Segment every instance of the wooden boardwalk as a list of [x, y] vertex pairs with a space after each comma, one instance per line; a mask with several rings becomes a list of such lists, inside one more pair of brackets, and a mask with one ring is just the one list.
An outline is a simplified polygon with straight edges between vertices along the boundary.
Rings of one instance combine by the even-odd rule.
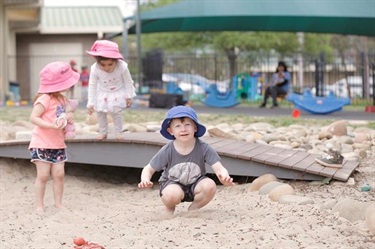
[[[280, 148], [269, 145], [263, 145], [234, 140], [204, 136], [201, 139], [211, 145], [218, 153], [221, 156], [223, 165], [228, 169], [231, 175], [257, 177], [264, 174], [270, 173], [281, 179], [312, 180], [322, 180], [325, 178], [331, 178], [342, 181], [347, 181], [350, 176], [358, 166], [360, 162], [354, 161], [345, 161], [342, 167], [338, 169], [323, 166], [315, 162], [316, 155], [301, 151]], [[97, 141], [94, 136], [77, 136], [77, 138], [66, 141], [67, 145], [68, 161], [71, 163], [81, 163], [124, 167], [143, 168], [158, 150], [169, 141], [163, 137], [158, 133], [150, 132], [126, 133], [123, 141], [118, 141], [110, 138], [103, 141]], [[30, 155], [27, 149], [29, 141], [6, 141], [0, 143], [0, 157], [20, 159], [29, 159]], [[207, 168], [209, 173], [213, 173], [209, 166]]]

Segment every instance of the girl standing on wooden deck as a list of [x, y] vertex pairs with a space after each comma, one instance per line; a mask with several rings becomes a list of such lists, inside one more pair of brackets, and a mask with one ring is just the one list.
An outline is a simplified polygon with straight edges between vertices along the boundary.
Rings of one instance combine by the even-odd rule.
[[111, 41], [105, 40], [97, 40], [92, 46], [90, 51], [85, 51], [89, 54], [96, 58], [96, 62], [91, 67], [90, 71], [87, 108], [90, 115], [95, 112], [97, 113], [99, 126], [99, 133], [98, 140], [102, 140], [107, 138], [108, 128], [107, 113], [112, 115], [116, 138], [120, 140], [123, 139], [122, 131], [122, 109], [131, 107], [132, 103], [132, 98], [136, 96], [132, 78], [129, 71], [127, 63], [123, 59], [123, 57], [120, 53], [117, 44]]

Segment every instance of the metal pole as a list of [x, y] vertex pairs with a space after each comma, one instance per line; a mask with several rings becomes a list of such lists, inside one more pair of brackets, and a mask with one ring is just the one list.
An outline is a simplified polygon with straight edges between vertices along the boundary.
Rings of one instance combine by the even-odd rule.
[[303, 92], [302, 91], [304, 81], [303, 76], [303, 59], [302, 55], [304, 40], [304, 33], [300, 32], [298, 32], [297, 35], [299, 47], [298, 55], [297, 59], [298, 63], [298, 85], [299, 91]]
[[123, 20], [123, 24], [122, 41], [122, 52], [125, 59], [126, 60], [128, 60], [128, 43], [127, 45], [128, 39], [128, 20], [124, 21]]
[[140, 4], [140, 0], [137, 0], [137, 10], [136, 29], [137, 47], [137, 54], [138, 72], [138, 78], [139, 90], [141, 94], [142, 92], [142, 69], [141, 50], [141, 23]]

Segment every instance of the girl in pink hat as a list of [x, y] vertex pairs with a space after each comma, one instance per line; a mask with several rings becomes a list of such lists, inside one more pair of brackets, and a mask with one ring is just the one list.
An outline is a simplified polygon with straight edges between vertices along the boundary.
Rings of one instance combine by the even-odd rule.
[[64, 182], [64, 165], [67, 158], [65, 149], [66, 145], [64, 141], [64, 128], [67, 123], [73, 122], [73, 118], [72, 113], [65, 113], [68, 102], [66, 98], [62, 93], [67, 91], [79, 81], [80, 74], [72, 70], [69, 64], [62, 62], [53, 62], [44, 67], [40, 73], [40, 84], [38, 92], [33, 105], [30, 120], [35, 126], [33, 130], [29, 148], [31, 156], [31, 161], [36, 165], [37, 175], [35, 183], [36, 203], [36, 209], [37, 213], [44, 213], [44, 200], [45, 188], [48, 180], [51, 174], [53, 181], [53, 189], [55, 205], [58, 208], [63, 208], [62, 201]]
[[107, 113], [112, 115], [116, 138], [120, 140], [122, 139], [122, 109], [131, 107], [132, 103], [132, 98], [136, 96], [133, 81], [127, 65], [119, 51], [117, 44], [111, 41], [105, 40], [97, 40], [92, 46], [90, 51], [85, 51], [92, 56], [95, 57], [96, 61], [91, 67], [90, 72], [88, 92], [88, 99], [87, 108], [90, 115], [95, 111], [97, 114], [99, 126], [99, 133], [98, 140], [102, 140], [107, 138], [108, 128]]

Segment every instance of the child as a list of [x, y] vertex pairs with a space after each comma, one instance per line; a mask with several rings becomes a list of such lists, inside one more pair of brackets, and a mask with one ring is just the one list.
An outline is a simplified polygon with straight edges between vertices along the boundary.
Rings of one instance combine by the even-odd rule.
[[36, 97], [34, 103], [30, 118], [30, 120], [35, 126], [29, 146], [31, 157], [31, 161], [36, 165], [37, 175], [35, 183], [36, 203], [36, 211], [40, 214], [44, 212], [44, 200], [45, 188], [48, 180], [51, 174], [53, 181], [53, 189], [55, 205], [58, 208], [63, 208], [62, 201], [64, 182], [64, 165], [67, 158], [65, 150], [66, 146], [64, 139], [64, 127], [67, 122], [73, 122], [71, 114], [65, 112], [67, 101], [66, 97], [61, 93], [67, 91], [77, 83], [79, 79], [79, 73], [73, 71], [69, 64], [62, 62], [53, 62], [44, 67], [40, 73], [40, 86]]
[[[67, 91], [66, 96], [69, 98], [74, 98], [75, 93], [74, 90], [74, 86], [72, 87]], [[74, 72], [78, 72], [78, 70], [76, 68], [77, 64], [75, 60], [71, 59], [69, 63], [71, 67]]]
[[88, 94], [89, 77], [89, 73], [88, 68], [87, 66], [82, 66], [81, 69], [80, 79], [81, 85], [81, 101], [85, 103], [87, 102]]
[[119, 52], [117, 44], [111, 41], [103, 40], [97, 40], [91, 48], [91, 51], [85, 51], [89, 54], [95, 57], [96, 61], [91, 67], [89, 81], [87, 109], [90, 115], [95, 111], [97, 112], [99, 127], [99, 133], [98, 140], [102, 140], [107, 138], [108, 129], [107, 114], [108, 113], [112, 114], [116, 138], [120, 140], [122, 139], [122, 109], [131, 107], [132, 103], [132, 98], [136, 95], [133, 83], [128, 67], [127, 63], [123, 61], [123, 57]]
[[216, 192], [216, 185], [214, 181], [206, 176], [205, 163], [211, 166], [219, 180], [224, 185], [234, 185], [233, 180], [229, 175], [228, 171], [224, 168], [220, 161], [220, 157], [212, 147], [198, 138], [205, 134], [206, 128], [198, 122], [197, 116], [195, 112], [191, 107], [183, 106], [176, 106], [169, 110], [165, 120], [163, 121], [160, 133], [166, 138], [172, 140], [158, 151], [146, 167], [142, 170], [141, 181], [138, 185], [139, 188], [147, 188], [152, 187], [151, 177], [157, 171], [164, 170], [159, 180], [160, 186], [160, 193], [161, 199], [165, 206], [167, 213], [173, 214], [177, 205], [182, 202], [192, 202], [188, 209], [190, 211], [194, 211], [203, 207], [212, 200]]
[[271, 108], [279, 107], [278, 106], [277, 100], [277, 96], [279, 96], [286, 95], [289, 91], [289, 87], [291, 79], [291, 75], [288, 71], [286, 63], [282, 61], [280, 61], [277, 66], [276, 71], [272, 76], [272, 85], [268, 86], [265, 90], [263, 102], [262, 103], [259, 107], [262, 108], [266, 107], [267, 101], [269, 97], [272, 97], [272, 100], [273, 104]]

